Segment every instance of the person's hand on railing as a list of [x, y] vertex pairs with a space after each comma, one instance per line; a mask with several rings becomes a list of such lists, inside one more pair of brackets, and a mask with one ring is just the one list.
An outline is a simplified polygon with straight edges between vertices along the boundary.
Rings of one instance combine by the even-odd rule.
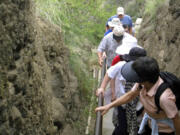
[[106, 57], [106, 53], [104, 52], [100, 55], [99, 53], [99, 65], [102, 67], [104, 60]]
[[104, 88], [100, 88], [96, 90], [96, 96], [98, 96], [102, 93], [103, 98], [104, 96]]
[[102, 68], [103, 61], [103, 58], [101, 58], [103, 57], [99, 58], [99, 64]]
[[101, 115], [103, 115], [107, 113], [111, 107], [110, 108], [110, 104], [107, 104], [107, 105], [99, 107], [98, 106], [95, 110], [95, 112], [100, 111], [101, 113]]

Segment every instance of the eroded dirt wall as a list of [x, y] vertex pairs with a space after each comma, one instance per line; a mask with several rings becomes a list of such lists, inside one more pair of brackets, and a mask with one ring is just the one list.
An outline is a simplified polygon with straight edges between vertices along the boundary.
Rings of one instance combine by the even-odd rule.
[[73, 123], [79, 120], [80, 102], [77, 90], [77, 79], [69, 69], [68, 60], [68, 50], [63, 43], [61, 36], [60, 28], [36, 17], [34, 7], [33, 1], [29, 0], [0, 0], [0, 55], [1, 53], [0, 62], [0, 134], [7, 135], [75, 135], [79, 135], [78, 130], [73, 127]]
[[0, 51], [1, 57], [0, 59], [1, 71], [0, 81], [1, 79], [0, 112], [0, 134], [9, 135], [21, 135], [49, 134], [53, 133], [54, 126], [53, 122], [51, 118], [51, 113], [50, 109], [51, 104], [48, 102], [50, 98], [46, 92], [44, 92], [45, 85], [41, 77], [41, 73], [36, 70], [34, 57], [37, 55], [37, 51], [35, 49], [35, 42], [36, 34], [35, 27], [34, 10], [32, 2], [29, 0], [4, 0], [0, 2]]
[[171, 0], [159, 8], [155, 16], [154, 21], [153, 21], [147, 16], [145, 17], [141, 27], [139, 36], [138, 37], [139, 40], [141, 45], [145, 47], [145, 49], [147, 49], [149, 55], [157, 59], [160, 65], [161, 69], [175, 73], [179, 78], [180, 76], [180, 34], [179, 36], [180, 30], [180, 1], [178, 0]]

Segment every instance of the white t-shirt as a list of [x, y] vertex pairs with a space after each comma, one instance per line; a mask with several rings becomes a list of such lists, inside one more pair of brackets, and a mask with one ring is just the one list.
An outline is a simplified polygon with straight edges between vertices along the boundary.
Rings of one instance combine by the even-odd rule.
[[121, 74], [121, 69], [126, 62], [125, 61], [121, 61], [119, 62], [113, 66], [110, 67], [107, 71], [108, 76], [112, 79], [116, 78], [115, 79], [115, 94], [117, 98], [125, 94], [125, 85], [126, 81], [122, 75]]

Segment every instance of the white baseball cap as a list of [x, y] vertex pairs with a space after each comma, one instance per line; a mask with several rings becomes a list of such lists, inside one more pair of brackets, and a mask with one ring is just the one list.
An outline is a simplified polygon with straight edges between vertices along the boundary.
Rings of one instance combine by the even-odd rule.
[[119, 18], [113, 18], [112, 20], [108, 22], [108, 24], [110, 27], [121, 26], [122, 25]]
[[118, 7], [117, 10], [117, 15], [124, 15], [124, 8], [122, 7]]

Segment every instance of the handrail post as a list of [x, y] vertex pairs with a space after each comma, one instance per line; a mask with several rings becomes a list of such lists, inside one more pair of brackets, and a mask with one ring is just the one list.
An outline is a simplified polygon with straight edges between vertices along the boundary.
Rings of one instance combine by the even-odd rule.
[[[99, 110], [96, 114], [96, 118], [95, 129], [95, 135], [102, 135], [102, 116], [100, 111]], [[100, 80], [100, 86], [101, 84], [106, 72], [106, 59], [104, 59], [103, 66], [101, 72], [101, 80], [100, 78], [101, 82]], [[104, 99], [102, 94], [100, 94], [98, 98], [98, 107], [103, 105], [103, 101]]]
[[[95, 128], [96, 127], [95, 131], [95, 135], [102, 135], [102, 116], [100, 111], [99, 110], [96, 114], [96, 122], [95, 126], [96, 124]], [[98, 100], [98, 106], [102, 106], [103, 104], [103, 98], [102, 94], [100, 94]]]

